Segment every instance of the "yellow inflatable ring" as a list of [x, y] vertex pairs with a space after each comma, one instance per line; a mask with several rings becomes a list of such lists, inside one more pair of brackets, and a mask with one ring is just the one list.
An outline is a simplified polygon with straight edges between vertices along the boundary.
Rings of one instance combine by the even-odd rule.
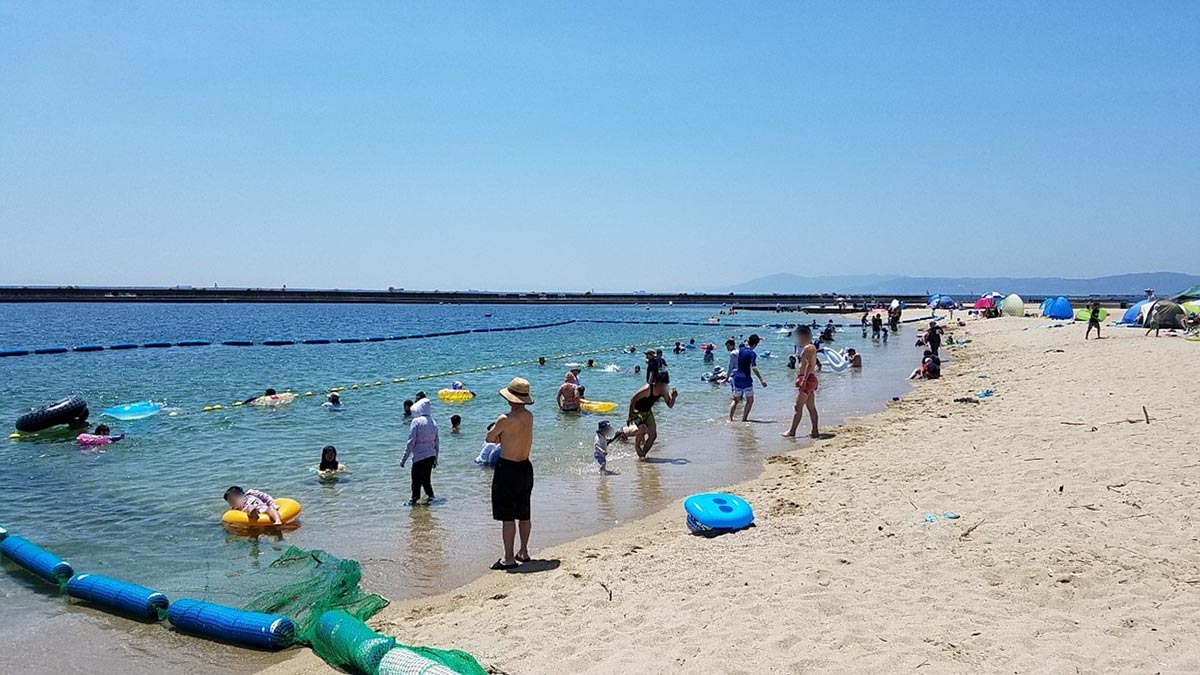
[[[265, 513], [260, 513], [256, 521], [251, 522], [247, 514], [239, 510], [227, 510], [222, 517], [222, 523], [229, 525], [243, 527], [272, 527], [271, 518]], [[301, 511], [301, 506], [297, 501], [287, 498], [280, 498], [275, 500], [279, 513], [281, 521], [286, 524], [296, 519]]]
[[609, 413], [616, 409], [617, 403], [613, 402], [595, 401], [589, 401], [585, 400], [580, 402], [580, 409], [586, 412], [593, 413]]
[[457, 403], [469, 401], [476, 396], [473, 392], [466, 390], [442, 389], [437, 392], [439, 399], [448, 402], [453, 402]]

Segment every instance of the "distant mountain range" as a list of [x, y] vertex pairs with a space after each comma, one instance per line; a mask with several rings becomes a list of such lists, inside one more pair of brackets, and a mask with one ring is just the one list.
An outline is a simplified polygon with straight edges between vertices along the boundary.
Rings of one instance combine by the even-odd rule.
[[957, 277], [915, 277], [880, 275], [806, 277], [785, 273], [770, 275], [719, 290], [723, 292], [748, 293], [833, 293], [857, 295], [920, 294], [938, 293], [969, 298], [994, 291], [1027, 295], [1141, 295], [1146, 288], [1154, 289], [1162, 297], [1168, 297], [1200, 283], [1200, 276], [1170, 272], [1150, 272], [1081, 279], [1050, 277], [1016, 278], [1006, 277], [961, 278]]

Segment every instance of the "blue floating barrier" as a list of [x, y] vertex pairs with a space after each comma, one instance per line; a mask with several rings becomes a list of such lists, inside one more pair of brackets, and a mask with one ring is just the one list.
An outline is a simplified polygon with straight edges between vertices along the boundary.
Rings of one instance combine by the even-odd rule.
[[9, 350], [0, 350], [0, 357], [12, 357], [29, 355], [30, 354], [29, 350], [19, 349], [13, 349]]
[[370, 337], [366, 338], [366, 342], [382, 342], [386, 340], [386, 338], [378, 336], [373, 336], [375, 337]]
[[78, 574], [71, 577], [67, 583], [66, 592], [72, 597], [89, 602], [108, 611], [144, 621], [154, 622], [162, 620], [166, 614], [170, 603], [163, 593], [144, 587], [97, 574]]
[[87, 344], [85, 345], [79, 345], [72, 347], [73, 351], [78, 352], [96, 352], [101, 351], [105, 348], [101, 345]]
[[291, 340], [265, 340], [261, 343], [265, 346], [284, 346], [293, 345], [296, 343]]
[[332, 340], [321, 338], [316, 339], [309, 339], [303, 340], [303, 344], [310, 345], [315, 345], [330, 344]]
[[255, 344], [251, 341], [241, 340], [228, 340], [221, 343], [226, 346], [245, 347], [253, 346]]
[[359, 343], [363, 341], [358, 338], [340, 338], [336, 341], [339, 343], [349, 344], [350, 343]]
[[389, 340], [397, 341], [402, 340], [407, 340], [412, 338], [414, 336], [404, 335], [400, 335], [394, 336], [389, 337]]
[[281, 615], [255, 613], [191, 599], [181, 599], [174, 602], [168, 610], [168, 621], [179, 630], [218, 641], [262, 649], [281, 649], [292, 645], [295, 638], [295, 627], [291, 619]]
[[139, 344], [129, 343], [118, 343], [110, 346], [109, 349], [112, 350], [130, 350], [139, 348]]
[[71, 577], [73, 573], [71, 566], [58, 556], [19, 536], [14, 536], [5, 537], [0, 543], [0, 553], [31, 573], [53, 584], [61, 584]]
[[68, 347], [58, 346], [38, 348], [34, 350], [34, 354], [57, 354], [64, 353], [69, 351]]
[[151, 342], [143, 345], [144, 348], [151, 349], [171, 348], [173, 344], [169, 342]]
[[200, 340], [184, 340], [178, 342], [176, 346], [183, 347], [187, 347], [210, 346], [212, 342]]

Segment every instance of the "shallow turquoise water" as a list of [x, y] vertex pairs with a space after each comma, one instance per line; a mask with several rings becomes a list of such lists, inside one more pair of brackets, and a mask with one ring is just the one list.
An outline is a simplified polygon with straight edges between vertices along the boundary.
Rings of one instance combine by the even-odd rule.
[[[172, 597], [196, 597], [240, 606], [262, 588], [265, 578], [254, 573], [290, 544], [363, 561], [368, 589], [397, 599], [441, 591], [477, 575], [498, 553], [498, 530], [488, 512], [489, 473], [473, 465], [486, 424], [506, 408], [495, 392], [516, 374], [530, 378], [536, 398], [534, 544], [540, 547], [582, 536], [647, 513], [691, 492], [734, 482], [759, 472], [763, 455], [789, 447], [778, 436], [794, 395], [782, 357], [761, 361], [771, 387], [760, 392], [755, 416], [765, 424], [729, 425], [724, 420], [727, 396], [698, 378], [705, 369], [698, 351], [670, 354], [675, 339], [721, 342], [730, 335], [748, 335], [754, 328], [577, 323], [553, 328], [396, 342], [239, 348], [219, 346], [0, 358], [0, 418], [8, 427], [23, 411], [76, 392], [89, 400], [94, 422], [105, 407], [148, 398], [165, 402], [180, 414], [112, 425], [130, 438], [101, 452], [84, 452], [65, 434], [0, 441], [0, 524], [68, 558], [79, 571], [101, 572], [157, 588]], [[392, 335], [573, 320], [702, 321], [717, 310], [703, 307], [471, 306], [208, 305], [0, 305], [0, 348], [91, 343]], [[568, 363], [589, 357], [556, 359], [544, 368], [530, 365], [416, 381], [418, 375], [650, 342], [663, 347], [682, 400], [675, 410], [659, 412], [661, 438], [652, 463], [635, 463], [630, 447], [616, 447], [610, 463], [621, 476], [597, 476], [590, 443], [600, 415], [566, 416], [554, 411], [553, 396]], [[824, 375], [819, 399], [827, 422], [874, 409], [906, 389], [903, 379], [914, 363], [910, 331], [881, 346], [847, 331], [838, 344], [863, 350], [868, 366], [862, 374]], [[408, 429], [400, 405], [420, 388], [432, 394], [457, 378], [482, 395], [463, 405], [435, 402], [435, 416], [442, 428], [442, 457], [433, 479], [440, 500], [431, 507], [407, 508], [408, 472], [398, 467]], [[300, 528], [277, 536], [245, 537], [221, 528], [222, 491], [233, 483], [300, 500], [304, 508]], [[146, 650], [183, 668], [255, 669], [261, 662], [205, 645], [196, 647], [150, 629], [121, 624], [116, 634], [87, 640], [94, 653], [116, 638], [124, 651], [107, 655], [124, 666], [126, 652]], [[38, 593], [17, 574], [1, 576], [0, 633], [22, 651], [37, 643], [35, 626], [60, 623], [65, 601]], [[588, 399], [620, 402], [614, 423], [643, 378], [630, 372], [643, 357], [607, 351], [590, 357], [622, 371], [584, 370]], [[268, 387], [318, 393], [279, 410], [229, 406]], [[351, 472], [334, 484], [321, 484], [308, 471], [323, 444], [334, 444]], [[321, 391], [378, 381], [384, 384], [342, 393], [346, 411], [333, 414], [321, 408]], [[765, 328], [765, 350], [784, 356], [789, 348], [787, 337]], [[802, 320], [802, 315], [741, 314], [731, 322]], [[76, 611], [77, 623], [112, 628], [108, 620]], [[453, 412], [465, 419], [462, 434], [447, 433]], [[213, 403], [227, 406], [219, 412], [200, 412]]]

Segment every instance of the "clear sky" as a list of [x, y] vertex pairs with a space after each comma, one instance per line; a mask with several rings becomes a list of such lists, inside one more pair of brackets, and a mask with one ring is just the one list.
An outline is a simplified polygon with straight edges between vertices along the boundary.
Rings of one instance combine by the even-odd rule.
[[1193, 272], [1200, 245], [1200, 2], [591, 3], [0, 2], [0, 284], [31, 283], [529, 289], [700, 290], [768, 274], [1094, 275], [1168, 269]]

